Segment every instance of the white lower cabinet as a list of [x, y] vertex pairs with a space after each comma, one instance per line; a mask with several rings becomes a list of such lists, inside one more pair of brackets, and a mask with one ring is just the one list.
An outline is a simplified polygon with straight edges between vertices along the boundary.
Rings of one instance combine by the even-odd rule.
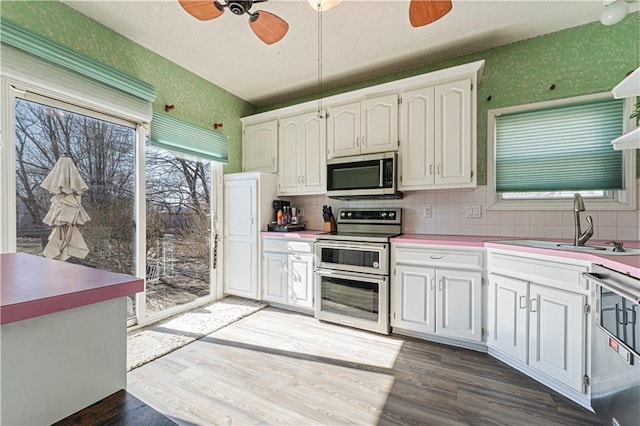
[[489, 293], [488, 302], [489, 322], [488, 345], [498, 349], [516, 359], [522, 362], [527, 363], [527, 341], [528, 335], [527, 330], [528, 282], [492, 274], [489, 277]]
[[589, 293], [586, 280], [580, 274], [588, 270], [588, 265], [575, 261], [563, 261], [520, 253], [516, 254], [489, 250], [488, 255], [489, 282], [488, 333], [487, 343], [490, 353], [583, 405], [589, 405], [587, 350], [589, 327]]
[[585, 360], [586, 318], [584, 310], [586, 302], [586, 296], [540, 285], [530, 284], [530, 315], [529, 366], [548, 376], [556, 379], [579, 392], [583, 390], [583, 377], [585, 373]]
[[313, 268], [314, 256], [312, 252], [313, 241], [302, 241], [298, 238], [287, 239], [282, 237], [271, 238], [263, 237], [262, 274], [262, 300], [307, 310], [313, 309]]
[[482, 342], [482, 250], [448, 249], [435, 249], [408, 244], [394, 245], [392, 251], [393, 274], [391, 288], [391, 324], [396, 332], [400, 330], [458, 340]]

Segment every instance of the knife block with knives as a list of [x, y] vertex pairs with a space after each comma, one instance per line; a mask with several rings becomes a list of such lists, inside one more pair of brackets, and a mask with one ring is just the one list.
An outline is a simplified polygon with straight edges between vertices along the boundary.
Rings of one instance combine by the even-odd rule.
[[337, 227], [335, 218], [332, 212], [331, 206], [323, 205], [323, 232], [337, 232]]

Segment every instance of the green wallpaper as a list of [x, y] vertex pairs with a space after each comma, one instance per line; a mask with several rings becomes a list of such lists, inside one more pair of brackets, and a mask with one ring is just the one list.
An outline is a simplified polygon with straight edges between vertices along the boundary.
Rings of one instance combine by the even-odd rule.
[[[623, 78], [627, 72], [640, 65], [640, 15], [631, 13], [622, 23], [608, 27], [598, 22], [444, 61], [430, 64], [337, 88], [326, 93], [331, 95], [482, 59], [486, 61], [478, 93], [478, 184], [486, 184], [486, 113], [488, 109], [599, 92], [608, 91]], [[177, 108], [170, 114], [179, 119], [210, 129], [214, 122], [224, 122], [224, 127], [218, 130], [230, 138], [229, 154], [230, 162], [225, 168], [225, 173], [241, 171], [241, 128], [240, 117], [314, 99], [315, 93], [289, 101], [257, 108], [231, 94], [56, 1], [13, 1], [1, 0], [0, 13], [13, 21], [104, 63], [154, 85], [159, 96], [153, 105], [154, 111], [164, 112], [164, 104], [174, 104]], [[548, 89], [554, 84], [555, 90]]]
[[[630, 14], [619, 25], [605, 26], [598, 22], [526, 40], [432, 64], [426, 64], [416, 68], [345, 86], [326, 92], [327, 96], [433, 71], [482, 59], [486, 60], [479, 86], [478, 101], [478, 184], [486, 184], [486, 124], [487, 110], [509, 106], [609, 91], [632, 70], [640, 65], [640, 14]], [[317, 96], [313, 93], [308, 96], [258, 108], [260, 112], [267, 111], [313, 99]], [[640, 177], [640, 154], [637, 173]], [[549, 89], [554, 84], [556, 89]]]
[[177, 107], [169, 114], [178, 119], [212, 130], [214, 122], [221, 122], [225, 125], [216, 131], [229, 137], [229, 164], [225, 166], [225, 173], [241, 171], [241, 145], [242, 127], [239, 118], [256, 112], [256, 107], [197, 76], [183, 68], [152, 52], [57, 1], [13, 1], [1, 0], [0, 5], [0, 13], [4, 16], [32, 31], [45, 35], [53, 40], [151, 84], [155, 86], [157, 91], [157, 99], [153, 104], [153, 111], [164, 112], [165, 104], [173, 104]]

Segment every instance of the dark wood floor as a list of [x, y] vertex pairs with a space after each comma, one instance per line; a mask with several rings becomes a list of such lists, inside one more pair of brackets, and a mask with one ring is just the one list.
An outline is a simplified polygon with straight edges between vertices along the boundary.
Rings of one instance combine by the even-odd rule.
[[400, 336], [384, 336], [321, 322], [305, 315], [269, 308], [258, 312], [161, 358], [128, 373], [128, 391], [180, 424], [250, 424], [339, 425], [344, 424], [447, 425], [452, 424], [547, 425], [600, 425], [595, 415], [488, 355]]
[[124, 390], [119, 391], [72, 415], [54, 424], [54, 426], [94, 426], [98, 425], [103, 426], [111, 425], [134, 426], [139, 425], [172, 426], [177, 424], [130, 394]]

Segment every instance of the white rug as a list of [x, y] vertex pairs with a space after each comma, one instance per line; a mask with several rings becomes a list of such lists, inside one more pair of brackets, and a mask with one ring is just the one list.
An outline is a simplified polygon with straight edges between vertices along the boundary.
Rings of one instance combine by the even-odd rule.
[[129, 371], [207, 335], [223, 327], [266, 307], [265, 303], [233, 296], [228, 296], [209, 305], [186, 312], [145, 328], [129, 333], [127, 341], [127, 370]]

